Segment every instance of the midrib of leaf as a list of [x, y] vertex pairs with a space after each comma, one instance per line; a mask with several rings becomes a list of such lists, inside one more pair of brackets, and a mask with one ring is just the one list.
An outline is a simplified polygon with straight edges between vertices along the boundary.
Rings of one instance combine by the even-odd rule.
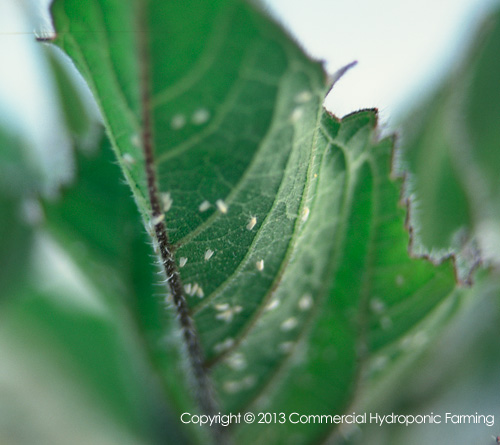
[[[140, 89], [142, 112], [142, 130], [141, 134], [147, 184], [151, 209], [151, 219], [167, 284], [177, 312], [190, 364], [197, 386], [195, 394], [203, 413], [214, 416], [218, 411], [218, 405], [214, 395], [211, 381], [204, 364], [204, 356], [196, 327], [190, 314], [180, 275], [175, 260], [172, 247], [168, 237], [163, 206], [158, 189], [158, 182], [155, 161], [155, 142], [153, 132], [153, 120], [151, 104], [151, 72], [150, 67], [152, 63], [150, 56], [149, 25], [147, 13], [148, 1], [137, 4], [138, 11], [139, 37]], [[217, 425], [212, 430], [218, 441], [224, 442], [225, 435], [221, 426]]]

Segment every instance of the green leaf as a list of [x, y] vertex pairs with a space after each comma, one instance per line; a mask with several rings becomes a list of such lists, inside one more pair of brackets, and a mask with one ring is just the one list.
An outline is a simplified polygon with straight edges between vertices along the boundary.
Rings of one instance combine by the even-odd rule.
[[31, 242], [32, 234], [30, 228], [22, 218], [22, 208], [16, 200], [0, 195], [0, 284], [2, 291], [2, 299], [7, 294], [7, 290], [12, 286], [16, 286], [24, 276], [29, 253], [31, 246]]
[[19, 138], [0, 127], [0, 278], [1, 300], [6, 297], [13, 287], [17, 287], [25, 278], [32, 244], [32, 229], [31, 224], [38, 218], [39, 210], [36, 202], [32, 197], [35, 184], [33, 170], [27, 158], [27, 152], [25, 144]]
[[[153, 173], [163, 200], [169, 243], [159, 240], [159, 245], [173, 251], [185, 294], [175, 298], [185, 297], [223, 412], [258, 411], [339, 415], [351, 403], [364, 360], [399, 340], [448, 298], [455, 285], [451, 261], [436, 268], [427, 261], [409, 259], [406, 249], [408, 237], [404, 230], [404, 210], [398, 207], [398, 185], [389, 180], [392, 139], [377, 140], [375, 111], [366, 110], [338, 120], [322, 110], [322, 101], [329, 87], [320, 64], [312, 61], [254, 3], [229, 0], [181, 2], [135, 2], [55, 0], [52, 11], [58, 35], [55, 42], [69, 54], [89, 84], [99, 105], [115, 152], [146, 225], [155, 227], [157, 243], [164, 218], [155, 214], [155, 200], [159, 198], [151, 183]], [[253, 443], [260, 438], [269, 442], [314, 442], [328, 435], [333, 425], [321, 424], [266, 424], [240, 425], [233, 428], [238, 443]], [[189, 379], [172, 379], [179, 357], [174, 354], [162, 367], [167, 388], [180, 407], [191, 394]], [[151, 143], [155, 157], [154, 164], [144, 158]], [[106, 227], [118, 228], [125, 222], [120, 218]]]
[[[144, 364], [144, 358], [130, 319], [93, 289], [85, 288], [85, 281], [80, 281], [76, 287], [55, 278], [46, 267], [31, 275], [32, 279], [2, 302], [0, 320], [0, 349], [3, 357], [0, 366], [0, 392], [9, 395], [0, 401], [0, 439], [3, 443], [30, 444], [66, 444], [69, 440], [76, 444], [104, 442], [108, 444], [143, 444], [166, 443], [160, 436], [160, 430], [167, 424], [174, 443], [184, 443], [185, 439], [178, 431], [155, 392], [150, 371]], [[55, 260], [44, 251], [43, 262]], [[43, 286], [34, 286], [42, 280]], [[67, 273], [67, 263], [62, 271]]]
[[82, 140], [90, 133], [92, 124], [90, 114], [84, 101], [81, 92], [78, 90], [74, 80], [68, 71], [68, 67], [64, 65], [63, 61], [60, 57], [60, 54], [55, 53], [53, 48], [48, 47], [45, 53], [51, 69], [51, 72], [53, 76], [58, 98], [66, 126], [73, 137]]
[[446, 81], [433, 96], [405, 121], [406, 136], [401, 153], [401, 168], [409, 171], [409, 193], [413, 194], [414, 204], [413, 221], [418, 239], [427, 251], [453, 249], [458, 250], [473, 236], [477, 237], [485, 257], [498, 263], [500, 248], [500, 217], [499, 196], [500, 184], [497, 172], [500, 165], [500, 125], [500, 60], [498, 56], [500, 48], [500, 13], [496, 12], [485, 21], [461, 65]]
[[[74, 185], [63, 190], [61, 198], [56, 201], [44, 201], [43, 206], [46, 217], [44, 227], [87, 276], [102, 292], [102, 298], [114, 304], [115, 317], [121, 318], [125, 307], [140, 327], [141, 335], [135, 340], [143, 343], [154, 371], [161, 369], [163, 378], [170, 382], [166, 389], [170, 403], [176, 406], [176, 410], [193, 410], [193, 406], [189, 404], [182, 386], [174, 383], [183, 380], [184, 369], [176, 341], [165, 342], [165, 333], [173, 329], [174, 320], [164, 314], [164, 303], [158, 296], [156, 268], [151, 259], [151, 251], [135, 205], [126, 186], [120, 182], [121, 175], [107, 141], [103, 137], [100, 148], [91, 152], [76, 151], [77, 170]], [[176, 367], [171, 362], [176, 357], [178, 362]], [[128, 327], [134, 331], [131, 335], [137, 337], [136, 329]], [[147, 414], [152, 417], [159, 415], [155, 412]], [[169, 434], [174, 434], [171, 426]], [[132, 357], [136, 361], [140, 360], [136, 357]]]

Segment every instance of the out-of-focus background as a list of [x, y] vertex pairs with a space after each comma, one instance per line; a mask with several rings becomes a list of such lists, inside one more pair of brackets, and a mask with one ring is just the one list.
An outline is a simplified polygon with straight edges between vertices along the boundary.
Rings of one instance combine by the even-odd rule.
[[460, 56], [480, 21], [499, 2], [492, 0], [424, 0], [417, 2], [394, 0], [381, 0], [376, 2], [368, 0], [265, 0], [271, 9], [292, 32], [311, 55], [325, 61], [328, 72], [332, 72], [354, 60], [359, 63], [338, 85], [326, 101], [326, 106], [339, 117], [361, 108], [378, 107], [383, 121], [390, 124], [397, 120], [399, 113], [408, 109], [411, 103], [420, 98], [422, 93], [438, 83]]

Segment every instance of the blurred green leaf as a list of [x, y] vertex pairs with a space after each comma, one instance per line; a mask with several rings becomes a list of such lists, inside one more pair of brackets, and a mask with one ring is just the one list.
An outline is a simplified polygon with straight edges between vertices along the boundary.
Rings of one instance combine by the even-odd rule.
[[2, 290], [2, 299], [6, 296], [10, 287], [18, 284], [23, 278], [26, 273], [27, 263], [31, 246], [32, 233], [30, 228], [22, 218], [21, 212], [22, 210], [18, 200], [12, 199], [0, 194], [0, 287]]
[[[141, 331], [138, 340], [145, 346], [154, 371], [161, 368], [163, 378], [170, 382], [167, 388], [169, 402], [176, 404], [177, 410], [194, 410], [179, 383], [185, 380], [184, 369], [179, 349], [179, 340], [168, 337], [168, 332], [173, 330], [177, 323], [166, 313], [163, 298], [158, 295], [156, 267], [151, 258], [152, 250], [148, 243], [146, 234], [140, 223], [139, 215], [127, 187], [120, 182], [121, 172], [114, 162], [114, 157], [107, 140], [103, 138], [99, 149], [88, 152], [78, 151], [76, 155], [77, 163], [76, 183], [62, 191], [61, 199], [53, 202], [43, 202], [46, 216], [44, 227], [59, 243], [70, 257], [104, 293], [103, 298], [116, 305], [115, 316], [121, 317], [126, 307]], [[136, 330], [131, 324], [128, 329]], [[176, 358], [176, 365], [171, 363]]]
[[[361, 398], [351, 409], [357, 412], [397, 413], [404, 415], [417, 415], [434, 413], [444, 419], [446, 413], [461, 414], [477, 414], [498, 418], [500, 411], [497, 397], [499, 385], [500, 360], [497, 353], [500, 341], [500, 304], [498, 279], [492, 279], [490, 271], [483, 270], [476, 274], [474, 287], [463, 289], [447, 301], [399, 344], [399, 350], [405, 347], [420, 348], [423, 353], [402, 355], [396, 366], [387, 367], [387, 357], [395, 353], [398, 345], [392, 345], [373, 357], [368, 368], [371, 378]], [[474, 443], [493, 443], [498, 425], [481, 422], [460, 425], [444, 421], [440, 424], [426, 423], [407, 426], [403, 424], [378, 425], [374, 423], [352, 428], [347, 427], [334, 443], [345, 445], [363, 445], [368, 441], [375, 445], [416, 445], [422, 443], [465, 444]]]
[[[434, 268], [428, 261], [408, 258], [403, 209], [398, 207], [398, 184], [390, 181], [392, 139], [377, 140], [376, 112], [368, 110], [338, 120], [321, 109], [328, 86], [321, 65], [308, 59], [292, 40], [253, 3], [234, 0], [136, 3], [132, 2], [56, 0], [52, 9], [58, 36], [56, 41], [72, 58], [91, 88], [101, 109], [113, 147], [147, 227], [152, 222], [142, 147], [141, 109], [150, 102], [157, 175], [165, 207], [165, 218], [186, 294], [223, 411], [341, 413], [351, 403], [363, 364], [375, 353], [396, 343], [444, 303], [455, 287], [451, 261]], [[114, 177], [98, 170], [95, 181], [66, 201], [73, 204], [64, 233], [74, 228], [99, 256], [116, 267], [134, 260], [133, 272], [141, 269], [143, 258], [116, 234], [126, 229], [131, 217], [126, 203], [105, 199]], [[238, 443], [254, 443], [260, 439], [273, 443], [308, 443], [320, 440], [330, 433], [331, 424], [294, 424], [238, 425], [233, 430]], [[190, 405], [191, 384], [177, 370], [182, 361], [176, 348], [166, 349], [161, 374], [176, 409]], [[151, 96], [141, 98], [140, 70], [146, 64], [151, 78]], [[161, 319], [162, 308], [152, 302], [149, 321]], [[136, 298], [151, 301], [148, 284], [137, 291]], [[141, 32], [150, 37], [146, 55], [139, 45]], [[174, 338], [172, 319], [163, 329]], [[92, 207], [84, 209], [85, 198]], [[145, 22], [137, 21], [145, 13]]]
[[57, 93], [61, 110], [65, 121], [66, 127], [72, 135], [80, 141], [90, 133], [92, 125], [92, 120], [89, 112], [83, 100], [82, 94], [77, 88], [75, 84], [75, 80], [68, 71], [68, 67], [64, 64], [60, 54], [55, 53], [54, 49], [49, 47], [45, 52], [53, 75], [54, 83]]
[[12, 287], [16, 287], [26, 277], [32, 242], [32, 229], [31, 224], [39, 215], [39, 209], [32, 197], [36, 181], [26, 155], [25, 145], [19, 138], [0, 127], [0, 280], [1, 300], [7, 296]]
[[[2, 356], [0, 367], [0, 439], [1, 443], [30, 444], [67, 444], [69, 439], [74, 444], [92, 443], [123, 444], [183, 443], [184, 439], [172, 423], [153, 390], [153, 381], [149, 368], [145, 367], [141, 345], [134, 336], [134, 327], [124, 314], [105, 302], [100, 295], [75, 287], [50, 284], [46, 271], [43, 276], [38, 276], [37, 286], [28, 285], [9, 295], [9, 300], [1, 305], [0, 349]], [[171, 441], [166, 442], [160, 433], [162, 428], [168, 426]], [[160, 415], [163, 426], [159, 427]]]
[[496, 12], [485, 21], [458, 70], [451, 75], [435, 95], [405, 121], [406, 136], [401, 151], [401, 168], [409, 171], [409, 194], [413, 195], [413, 221], [418, 240], [428, 251], [458, 249], [474, 234], [478, 239], [484, 255], [498, 264], [500, 248], [500, 185], [498, 172], [500, 161], [500, 12]]

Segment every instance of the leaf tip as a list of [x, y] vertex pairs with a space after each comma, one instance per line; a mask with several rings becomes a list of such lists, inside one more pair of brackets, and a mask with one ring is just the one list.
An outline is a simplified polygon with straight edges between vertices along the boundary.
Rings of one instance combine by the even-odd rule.
[[337, 82], [343, 77], [345, 73], [355, 66], [356, 66], [358, 62], [357, 61], [353, 61], [339, 69], [334, 73], [332, 75], [328, 76], [328, 89], [326, 94], [328, 95], [331, 91]]

